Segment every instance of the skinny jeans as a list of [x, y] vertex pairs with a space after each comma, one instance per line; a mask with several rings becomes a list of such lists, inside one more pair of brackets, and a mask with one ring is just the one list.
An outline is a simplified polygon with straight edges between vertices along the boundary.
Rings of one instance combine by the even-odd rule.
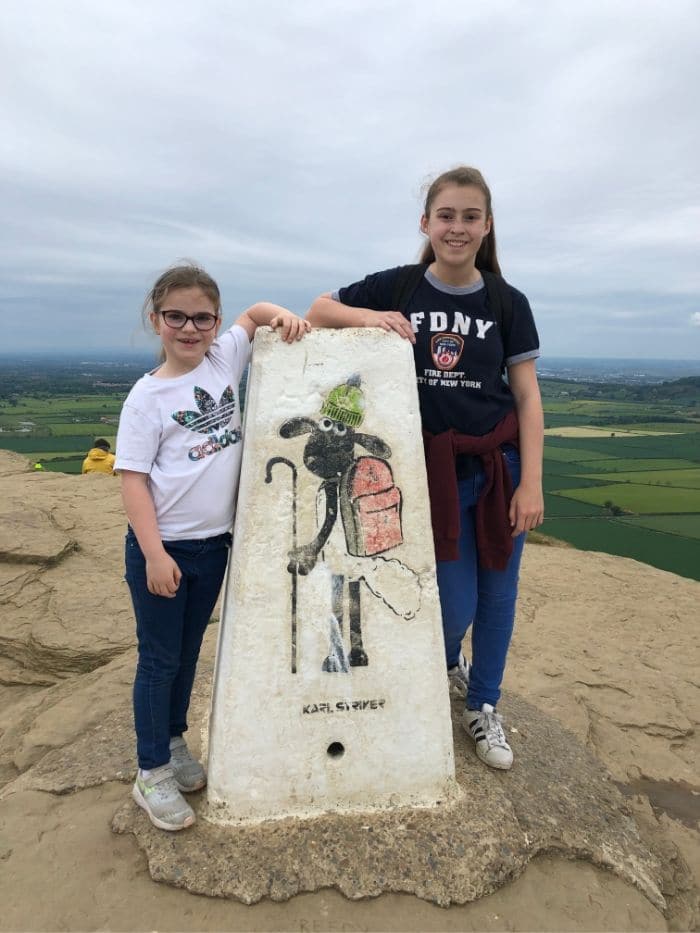
[[[485, 702], [495, 707], [498, 701], [514, 622], [519, 570], [526, 534], [515, 537], [512, 555], [504, 571], [486, 570], [479, 566], [475, 530], [475, 505], [485, 482], [484, 470], [479, 468], [474, 475], [459, 481], [460, 521], [459, 558], [454, 561], [438, 561], [436, 567], [442, 615], [447, 667], [457, 666], [464, 636], [471, 625], [472, 658], [467, 699], [467, 708], [480, 709]], [[517, 449], [509, 445], [501, 450], [515, 489], [520, 481], [520, 457]]]
[[201, 643], [223, 581], [232, 537], [228, 533], [208, 538], [162, 542], [165, 549], [183, 573], [176, 595], [171, 598], [150, 594], [146, 582], [146, 561], [133, 531], [129, 529], [126, 536], [125, 549], [126, 580], [130, 589], [136, 620], [138, 659], [133, 691], [134, 720], [137, 739], [137, 756], [140, 769], [153, 769], [170, 761], [170, 739], [187, 731], [187, 715]]

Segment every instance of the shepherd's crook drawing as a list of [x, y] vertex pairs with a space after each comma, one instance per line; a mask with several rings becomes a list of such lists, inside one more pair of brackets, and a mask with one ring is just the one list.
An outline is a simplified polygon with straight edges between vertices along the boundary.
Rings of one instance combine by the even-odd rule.
[[[296, 548], [297, 536], [297, 470], [295, 464], [286, 458], [282, 457], [274, 457], [269, 460], [266, 467], [265, 482], [269, 484], [272, 480], [272, 467], [278, 463], [287, 465], [290, 469], [292, 474], [292, 537], [293, 547]], [[291, 672], [296, 674], [297, 666], [297, 575], [296, 571], [292, 573], [291, 594]]]

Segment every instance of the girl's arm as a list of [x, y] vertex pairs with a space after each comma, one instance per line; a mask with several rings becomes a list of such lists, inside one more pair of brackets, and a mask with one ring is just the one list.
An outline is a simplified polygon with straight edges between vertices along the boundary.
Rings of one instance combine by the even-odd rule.
[[124, 470], [121, 473], [121, 484], [122, 498], [127, 518], [146, 560], [147, 588], [152, 594], [170, 598], [176, 595], [182, 574], [176, 562], [164, 549], [157, 524], [155, 508], [148, 484], [148, 474]]
[[253, 339], [257, 327], [268, 325], [274, 329], [281, 328], [281, 336], [283, 340], [290, 343], [301, 338], [312, 329], [309, 322], [283, 307], [267, 302], [259, 302], [250, 307], [239, 316], [235, 323], [244, 328], [248, 334], [249, 339]]
[[314, 326], [332, 328], [361, 327], [378, 327], [388, 331], [395, 331], [402, 337], [415, 343], [415, 336], [408, 320], [399, 311], [378, 311], [367, 308], [358, 308], [346, 305], [332, 298], [330, 293], [324, 293], [313, 302], [305, 318]]
[[521, 461], [521, 480], [512, 497], [509, 515], [513, 538], [524, 531], [529, 531], [542, 523], [544, 515], [544, 504], [542, 486], [542, 468], [544, 437], [544, 418], [535, 365], [535, 360], [528, 360], [507, 368], [509, 384], [514, 397], [519, 427], [519, 442]]

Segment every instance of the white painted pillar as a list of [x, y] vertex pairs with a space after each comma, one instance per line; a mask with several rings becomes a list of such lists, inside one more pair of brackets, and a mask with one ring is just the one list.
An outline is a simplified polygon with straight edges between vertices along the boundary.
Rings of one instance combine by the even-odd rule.
[[265, 328], [257, 331], [246, 400], [245, 439], [234, 545], [225, 590], [209, 730], [208, 819], [224, 823], [398, 805], [429, 806], [445, 799], [455, 788], [450, 711], [412, 349], [406, 341], [377, 329], [318, 330], [290, 347]]

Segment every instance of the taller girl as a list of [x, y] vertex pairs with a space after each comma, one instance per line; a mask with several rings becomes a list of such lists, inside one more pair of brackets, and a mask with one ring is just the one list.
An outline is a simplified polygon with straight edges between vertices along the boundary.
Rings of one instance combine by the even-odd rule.
[[[535, 366], [540, 344], [527, 297], [500, 279], [490, 190], [478, 169], [462, 166], [441, 174], [428, 189], [419, 229], [427, 237], [420, 268], [400, 267], [372, 274], [360, 281], [316, 299], [306, 319], [314, 325], [331, 327], [374, 326], [396, 332], [413, 343], [425, 447], [448, 673], [452, 690], [467, 696], [463, 724], [476, 743], [476, 754], [490, 767], [510, 769], [513, 758], [496, 709], [513, 627], [519, 568], [526, 532], [543, 522], [542, 468], [543, 416]], [[472, 663], [466, 662], [460, 647], [471, 624]]]

